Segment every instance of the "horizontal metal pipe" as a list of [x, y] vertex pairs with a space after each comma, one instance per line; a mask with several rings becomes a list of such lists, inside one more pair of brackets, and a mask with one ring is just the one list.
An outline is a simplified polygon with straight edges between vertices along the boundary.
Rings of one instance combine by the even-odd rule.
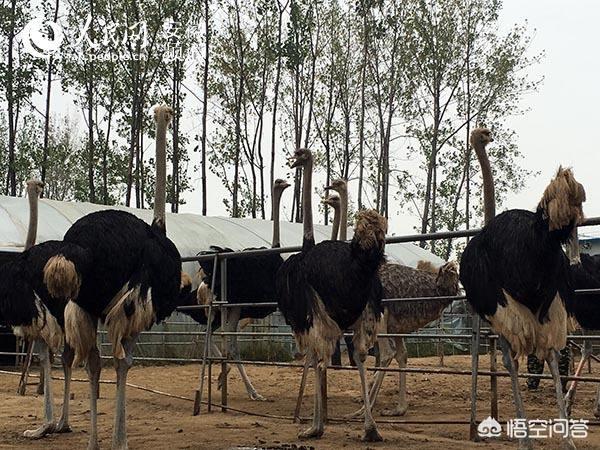
[[[468, 298], [464, 295], [458, 295], [454, 296], [442, 296], [420, 297], [396, 298], [382, 299], [382, 303], [420, 302], [425, 301], [447, 301], [464, 300]], [[269, 308], [278, 306], [277, 302], [250, 302], [236, 303], [215, 301], [211, 305], [216, 306], [231, 308], [238, 307], [269, 307]], [[186, 311], [204, 309], [208, 308], [210, 305], [206, 304], [199, 304], [197, 305], [182, 306], [177, 308], [178, 311]], [[575, 290], [574, 293], [578, 295], [582, 295], [600, 293], [600, 288], [593, 289], [583, 289]]]
[[[437, 232], [433, 233], [419, 234], [399, 236], [390, 236], [386, 238], [386, 243], [389, 244], [413, 242], [454, 238], [470, 237], [479, 233], [481, 229], [478, 228], [474, 229]], [[250, 257], [263, 255], [288, 253], [301, 251], [302, 246], [295, 246], [293, 247], [270, 248], [251, 250], [218, 253], [218, 259], [224, 259]], [[213, 261], [216, 253], [192, 256], [181, 258], [182, 262], [205, 261]], [[600, 217], [586, 218], [580, 226], [591, 226], [600, 225]]]
[[[402, 368], [380, 367], [365, 367], [366, 370], [373, 372], [380, 371], [398, 373], [396, 372], [435, 374], [472, 376], [472, 370], [462, 369], [411, 368], [411, 367]], [[284, 367], [290, 367], [303, 368], [304, 364], [244, 360], [226, 359], [217, 359], [221, 362], [233, 364], [240, 363], [246, 365]], [[600, 383], [600, 377], [561, 376], [561, 379]], [[518, 378], [529, 378], [552, 379], [552, 375], [519, 373]], [[480, 376], [489, 376], [494, 375], [500, 377], [510, 377], [509, 372], [477, 371]], [[357, 367], [347, 366], [338, 366], [330, 365], [326, 368], [336, 370], [357, 370]], [[210, 355], [207, 359], [214, 359]]]

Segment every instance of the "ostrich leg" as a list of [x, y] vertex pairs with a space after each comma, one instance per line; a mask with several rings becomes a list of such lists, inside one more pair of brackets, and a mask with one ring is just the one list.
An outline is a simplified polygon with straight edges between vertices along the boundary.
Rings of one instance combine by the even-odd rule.
[[[516, 411], [516, 418], [521, 419], [526, 419], [525, 416], [523, 403], [520, 391], [518, 376], [518, 371], [516, 363], [512, 355], [512, 351], [508, 342], [502, 335], [499, 339], [499, 343], [501, 347], [503, 355], [503, 362], [506, 368], [510, 372], [512, 390]], [[519, 439], [519, 450], [529, 450], [533, 449], [532, 443], [529, 437]]]
[[[551, 350], [549, 355], [546, 359], [548, 363], [554, 381], [558, 407], [559, 411], [559, 418], [564, 420], [568, 418], [562, 386], [558, 365], [559, 354], [556, 350]], [[570, 435], [563, 438], [561, 448], [565, 450], [575, 450], [576, 448]]]
[[320, 438], [324, 431], [324, 424], [322, 394], [323, 370], [316, 354], [310, 356], [314, 364], [315, 376], [315, 385], [314, 404], [313, 421], [311, 427], [298, 435], [299, 439], [314, 438]]
[[70, 385], [71, 384], [72, 366], [74, 355], [73, 349], [66, 343], [65, 343], [62, 355], [62, 360], [64, 375], [64, 389], [62, 411], [61, 416], [56, 426], [55, 432], [60, 433], [72, 432], [69, 422]]
[[44, 372], [44, 423], [39, 428], [32, 430], [28, 430], [23, 433], [24, 437], [35, 439], [41, 438], [48, 434], [53, 433], [55, 429], [55, 425], [53, 417], [53, 400], [51, 390], [51, 373], [50, 352], [47, 344], [42, 340], [36, 340], [36, 346], [38, 349], [40, 364]]
[[[399, 381], [398, 404], [394, 409], [381, 411], [383, 416], [403, 416], [406, 412], [408, 408], [408, 404], [406, 398], [406, 372], [399, 372]], [[407, 351], [404, 340], [403, 338], [396, 338], [396, 352], [395, 356], [397, 363], [398, 361], [399, 368], [404, 369], [407, 365]]]
[[133, 364], [133, 353], [137, 336], [132, 338], [125, 338], [121, 340], [125, 351], [125, 358], [121, 359], [115, 358], [115, 363], [117, 375], [117, 393], [115, 418], [112, 441], [112, 449], [117, 450], [126, 450], [128, 447], [127, 442], [126, 419], [126, 389], [127, 375], [129, 370]]
[[[389, 366], [394, 357], [395, 352], [391, 345], [391, 338], [379, 338], [380, 361], [379, 366], [385, 368]], [[374, 380], [369, 393], [370, 404], [371, 410], [374, 406], [381, 386], [386, 374], [386, 371], [377, 371], [374, 376]], [[348, 418], [356, 418], [364, 415], [364, 404], [360, 409], [351, 414], [346, 416]]]
[[[237, 339], [237, 335], [229, 335], [229, 357], [237, 361], [236, 365], [244, 383], [249, 397], [253, 400], [265, 401], [266, 399], [257, 392], [247, 374], [244, 367], [240, 362], [240, 353]], [[241, 313], [240, 308], [231, 308], [228, 314], [227, 320], [223, 327], [223, 330], [229, 332], [234, 332], [238, 331], [238, 325]]]
[[[592, 345], [591, 341], [584, 341], [581, 359], [577, 368], [574, 373], [574, 376], [580, 376], [586, 362], [589, 361], [592, 351]], [[565, 396], [565, 403], [567, 410], [568, 415], [572, 414], [570, 413], [575, 400], [575, 396], [578, 383], [578, 380], [573, 380]]]
[[294, 422], [299, 424], [300, 420], [300, 413], [302, 405], [307, 378], [308, 371], [312, 363], [313, 363], [309, 355], [306, 355], [304, 367], [302, 373], [301, 381], [297, 398], [296, 406], [294, 416]]
[[99, 384], [101, 369], [101, 360], [98, 348], [94, 346], [88, 355], [86, 369], [89, 377], [90, 395], [90, 434], [88, 446], [88, 450], [99, 450], [98, 436], [97, 431], [97, 402], [99, 390]]
[[370, 403], [367, 384], [365, 367], [364, 366], [364, 362], [366, 358], [366, 354], [359, 351], [360, 345], [355, 345], [355, 350], [354, 359], [357, 365], [360, 377], [364, 409], [364, 425], [365, 433], [362, 439], [367, 442], [377, 442], [383, 440], [377, 429], [376, 424], [372, 416], [372, 412], [370, 407], [367, 407]]

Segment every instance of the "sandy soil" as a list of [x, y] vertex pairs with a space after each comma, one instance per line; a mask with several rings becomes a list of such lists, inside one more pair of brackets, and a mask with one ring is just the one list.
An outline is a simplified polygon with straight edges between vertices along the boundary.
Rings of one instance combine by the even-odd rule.
[[[319, 449], [350, 448], [489, 449], [516, 448], [516, 444], [504, 438], [476, 444], [468, 441], [468, 425], [433, 425], [389, 424], [377, 413], [384, 408], [391, 408], [395, 401], [396, 375], [388, 374], [375, 410], [384, 443], [366, 445], [360, 441], [362, 431], [360, 422], [329, 423], [321, 441], [299, 442], [295, 436], [307, 424], [293, 424], [291, 420], [267, 418], [232, 412], [223, 413], [218, 409], [193, 418], [191, 401], [198, 381], [199, 367], [195, 365], [182, 366], [135, 367], [131, 370], [129, 382], [189, 398], [189, 400], [171, 398], [135, 389], [128, 389], [128, 414], [129, 448], [134, 449], [221, 449], [243, 447], [257, 448], [280, 447], [286, 444], [310, 445]], [[30, 386], [25, 397], [15, 395], [18, 377], [0, 373], [0, 448], [86, 448], [89, 415], [87, 383], [73, 382], [74, 399], [71, 403], [71, 417], [72, 433], [47, 437], [38, 441], [30, 441], [22, 437], [22, 431], [37, 426], [42, 418], [42, 398], [34, 394], [34, 386]], [[410, 374], [408, 378], [410, 408], [405, 420], [468, 420], [470, 378], [456, 375]], [[258, 390], [271, 401], [255, 402], [248, 399], [236, 369], [231, 371], [229, 389], [229, 405], [259, 413], [292, 416], [301, 369], [247, 367], [248, 372]], [[356, 409], [359, 393], [357, 373], [345, 371], [329, 371], [329, 417], [339, 417]], [[553, 390], [550, 381], [543, 381], [538, 392], [523, 391], [529, 418], [551, 419], [557, 417]], [[101, 448], [110, 448], [114, 400], [114, 385], [102, 385], [99, 403], [99, 431]], [[573, 414], [574, 418], [591, 418], [594, 385], [581, 384]], [[508, 379], [499, 379], [499, 404], [501, 419], [514, 417]], [[489, 378], [482, 377], [478, 418], [483, 419], [489, 411]], [[579, 449], [600, 449], [600, 431], [592, 425], [588, 439], [576, 441]], [[469, 356], [446, 357], [446, 368], [469, 368]], [[438, 358], [411, 359], [411, 367], [438, 367]], [[62, 381], [55, 380], [53, 385], [57, 417], [62, 396]], [[312, 409], [312, 385], [309, 384], [302, 414], [308, 416]], [[558, 448], [558, 440], [539, 440], [537, 448]], [[103, 369], [102, 380], [114, 380], [114, 371], [110, 366]], [[85, 378], [84, 370], [76, 370], [74, 377]], [[482, 357], [482, 368], [488, 368], [486, 359]], [[214, 401], [220, 400], [220, 393], [214, 392]], [[61, 369], [55, 369], [54, 375], [62, 375]]]

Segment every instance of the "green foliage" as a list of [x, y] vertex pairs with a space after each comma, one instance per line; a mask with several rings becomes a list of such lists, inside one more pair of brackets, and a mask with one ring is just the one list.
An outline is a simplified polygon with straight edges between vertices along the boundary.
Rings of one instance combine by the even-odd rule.
[[[205, 3], [188, 0], [129, 0], [115, 3], [105, 0], [74, 0], [60, 5], [67, 56], [55, 61], [55, 78], [82, 115], [76, 120], [50, 115], [47, 196], [59, 199], [89, 200], [92, 186], [96, 189], [95, 201], [108, 204], [126, 203], [150, 208], [154, 192], [153, 149], [154, 125], [147, 112], [152, 104], [164, 102], [175, 106], [179, 117], [192, 117], [191, 131], [176, 119], [173, 139], [169, 139], [168, 159], [177, 170], [169, 170], [168, 202], [182, 204], [182, 193], [191, 190], [190, 149], [200, 147], [200, 116], [188, 101], [201, 98], [198, 83], [203, 72], [205, 40], [210, 36], [209, 57], [207, 162], [214, 177], [218, 178], [229, 194], [221, 200], [231, 215], [264, 217], [270, 189], [265, 177], [271, 155], [271, 126], [274, 130], [275, 171], [281, 171], [283, 158], [299, 145], [313, 148], [317, 171], [327, 179], [343, 177], [362, 185], [360, 203], [388, 215], [399, 208], [421, 219], [417, 230], [425, 232], [479, 225], [481, 215], [479, 166], [467, 143], [467, 129], [482, 123], [493, 129], [495, 144], [490, 148], [499, 205], [509, 193], [520, 189], [530, 173], [522, 169], [514, 131], [506, 128], [506, 117], [524, 113], [520, 103], [525, 95], [536, 91], [541, 80], [529, 78], [527, 70], [543, 56], [529, 54], [530, 36], [526, 23], [501, 32], [498, 25], [503, 6], [500, 0], [223, 0], [208, 2], [210, 33], [204, 28]], [[27, 57], [17, 44], [13, 71], [8, 73], [6, 52], [0, 60], [0, 95], [6, 100], [8, 81], [12, 82], [16, 117], [15, 166], [19, 183], [40, 171], [44, 133], [42, 116], [31, 106], [31, 97], [44, 88], [46, 61]], [[0, 4], [0, 41], [4, 45], [10, 30], [19, 31], [35, 12], [28, 0], [17, 0], [14, 18], [9, 3]], [[8, 140], [7, 116], [0, 117], [0, 173], [6, 181]], [[461, 250], [452, 242], [439, 242], [431, 249], [445, 258]], [[276, 90], [278, 94], [277, 122], [272, 124]], [[300, 218], [296, 191], [294, 218]], [[177, 60], [165, 48], [175, 50]]]

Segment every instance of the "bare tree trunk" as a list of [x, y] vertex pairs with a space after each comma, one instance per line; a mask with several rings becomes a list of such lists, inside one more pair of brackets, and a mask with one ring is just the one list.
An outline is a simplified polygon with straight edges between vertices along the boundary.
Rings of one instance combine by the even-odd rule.
[[363, 162], [364, 156], [364, 145], [365, 111], [366, 105], [365, 96], [366, 74], [368, 43], [367, 38], [367, 17], [366, 12], [363, 12], [363, 50], [361, 70], [361, 91], [360, 95], [361, 99], [359, 126], [359, 174], [358, 187], [357, 206], [360, 211], [363, 207], [362, 195], [363, 193], [364, 171], [364, 166]]
[[[465, 209], [465, 223], [467, 231], [470, 227], [470, 172], [471, 160], [470, 133], [471, 103], [470, 80], [470, 67], [471, 45], [471, 9], [469, 9], [468, 20], [468, 30], [466, 56], [466, 102], [467, 100], [466, 111], [467, 122], [466, 126], [465, 147], [466, 162], [465, 165], [466, 188]], [[469, 238], [467, 238], [468, 243]]]
[[[273, 106], [271, 130], [271, 147], [270, 186], [273, 186], [275, 178], [274, 176], [275, 170], [275, 143], [277, 120], [277, 113], [279, 94], [280, 81], [282, 62], [282, 51], [281, 47], [282, 41], [282, 31], [283, 13], [286, 6], [282, 6], [279, 0], [277, 0], [278, 12], [278, 24], [277, 47], [277, 64], [275, 77]], [[271, 219], [273, 219], [273, 212], [271, 215]]]
[[102, 150], [102, 190], [103, 204], [108, 205], [109, 201], [108, 186], [108, 156], [112, 123], [112, 118], [114, 107], [114, 93], [115, 79], [114, 66], [111, 65], [110, 86], [110, 97], [108, 109], [107, 128], [105, 144]]
[[137, 75], [134, 75], [133, 80], [132, 93], [133, 97], [132, 99], [131, 114], [130, 118], [131, 122], [129, 150], [127, 180], [126, 199], [125, 203], [127, 207], [131, 205], [131, 193], [133, 185], [133, 167], [135, 152], [136, 127], [137, 113], [137, 97], [138, 93], [137, 88]]
[[232, 211], [233, 217], [239, 217], [239, 201], [238, 197], [239, 193], [239, 172], [241, 148], [241, 112], [244, 88], [244, 47], [242, 43], [240, 13], [237, 0], [235, 1], [236, 20], [236, 24], [237, 42], [239, 54], [240, 69], [237, 92], [235, 119], [235, 152], [233, 188]]
[[[88, 175], [89, 201], [93, 203], [96, 201], [94, 179], [94, 135], [93, 131], [94, 121], [93, 113], [94, 109], [94, 62], [93, 58], [90, 58], [88, 63], [87, 78], [88, 85], [87, 89], [88, 115]], [[90, 31], [92, 40], [94, 39], [93, 35], [94, 13], [94, 1], [90, 0], [89, 4], [90, 6], [91, 24]]]
[[9, 135], [8, 148], [8, 165], [7, 178], [6, 193], [12, 196], [16, 196], [16, 176], [15, 157], [16, 125], [14, 107], [15, 109], [14, 96], [14, 67], [13, 52], [15, 37], [15, 28], [16, 0], [11, 0], [10, 26], [8, 40], [7, 84], [6, 88], [7, 92], [8, 122], [8, 131]]
[[[437, 82], [435, 82], [434, 91], [434, 105], [433, 118], [434, 116], [433, 133], [431, 143], [431, 153], [428, 168], [424, 205], [421, 228], [421, 233], [424, 234], [428, 232], [431, 214], [432, 194], [432, 186], [434, 179], [434, 171], [436, 166], [439, 125], [440, 110], [439, 105], [439, 91]], [[425, 247], [425, 242], [421, 242], [421, 246]]]
[[204, 3], [205, 27], [205, 52], [203, 76], [203, 99], [202, 122], [201, 153], [202, 163], [201, 161], [202, 205], [202, 215], [207, 216], [207, 173], [206, 168], [207, 164], [206, 160], [207, 134], [208, 89], [209, 60], [210, 40], [210, 33], [209, 0], [205, 0]]
[[[41, 180], [43, 184], [46, 179], [47, 166], [49, 153], [49, 137], [50, 115], [50, 109], [51, 89], [53, 65], [53, 57], [50, 55], [48, 63], [47, 78], [46, 95], [45, 110], [44, 133], [43, 151], [41, 169]], [[58, 14], [59, 4], [59, 0], [56, 0], [53, 19], [56, 24]], [[43, 197], [43, 193], [39, 196]]]
[[[173, 99], [172, 104], [175, 110], [175, 113], [173, 119], [173, 141], [172, 164], [171, 197], [171, 212], [178, 213], [180, 185], [179, 184], [179, 161], [180, 157], [179, 152], [179, 128], [180, 94], [181, 72], [180, 63], [177, 59], [173, 65]], [[175, 24], [177, 22], [176, 15], [174, 17]]]

